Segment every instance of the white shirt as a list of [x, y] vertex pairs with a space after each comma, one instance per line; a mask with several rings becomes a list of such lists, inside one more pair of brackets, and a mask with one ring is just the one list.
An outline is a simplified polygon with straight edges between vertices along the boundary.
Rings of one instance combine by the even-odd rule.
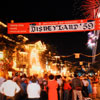
[[59, 79], [57, 79], [57, 83], [58, 83], [60, 87], [62, 84], [63, 83], [61, 78]]
[[28, 83], [27, 90], [28, 98], [40, 98], [40, 94], [41, 90], [40, 85], [37, 83], [30, 83], [29, 85]]
[[2, 83], [1, 88], [0, 86], [0, 91], [1, 93], [7, 95], [5, 96], [10, 96], [11, 97], [16, 96], [14, 95], [20, 91], [20, 88], [17, 84], [17, 83], [11, 80], [7, 80], [6, 82]]
[[90, 83], [86, 80], [82, 80], [84, 86], [88, 86], [89, 84]]

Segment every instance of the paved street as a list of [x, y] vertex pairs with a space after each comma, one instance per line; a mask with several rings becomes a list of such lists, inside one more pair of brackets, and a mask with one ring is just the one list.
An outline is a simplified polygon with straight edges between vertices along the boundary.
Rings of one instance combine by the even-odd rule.
[[97, 99], [95, 100], [100, 100], [100, 82], [97, 86]]

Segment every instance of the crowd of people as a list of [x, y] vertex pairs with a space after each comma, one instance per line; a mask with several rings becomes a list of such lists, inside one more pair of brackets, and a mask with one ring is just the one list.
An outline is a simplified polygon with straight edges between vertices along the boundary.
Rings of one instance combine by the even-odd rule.
[[74, 77], [61, 76], [61, 75], [46, 74], [45, 73], [43, 77], [38, 77], [38, 75], [35, 75], [27, 77], [25, 74], [21, 75], [21, 76], [17, 73], [11, 77], [8, 77], [7, 79], [3, 77], [0, 77], [0, 100], [86, 100], [87, 97], [87, 100], [91, 100], [93, 99], [95, 100], [97, 93], [97, 89], [96, 85], [99, 81], [99, 78], [96, 76], [95, 75], [91, 77], [86, 75], [82, 76], [78, 76], [78, 74], [76, 73], [74, 73]]

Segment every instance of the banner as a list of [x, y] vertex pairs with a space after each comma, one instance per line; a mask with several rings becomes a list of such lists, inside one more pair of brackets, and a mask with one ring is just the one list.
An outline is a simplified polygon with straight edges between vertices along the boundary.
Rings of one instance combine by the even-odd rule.
[[[59, 21], [43, 22], [38, 22], [22, 23], [8, 23], [8, 34], [29, 34], [40, 33], [38, 34], [43, 33], [51, 33], [66, 32], [75, 32], [86, 31], [99, 30], [100, 28], [100, 24], [99, 26], [100, 19], [92, 20], [83, 19], [81, 20], [77, 20], [63, 21]], [[97, 22], [97, 26], [96, 24]]]

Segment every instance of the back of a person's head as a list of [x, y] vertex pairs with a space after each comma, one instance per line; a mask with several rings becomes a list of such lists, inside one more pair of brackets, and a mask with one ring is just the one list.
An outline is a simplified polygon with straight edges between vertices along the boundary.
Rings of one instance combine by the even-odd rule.
[[53, 80], [54, 79], [54, 75], [52, 74], [50, 74], [49, 77], [50, 80]]
[[28, 75], [24, 74], [23, 73], [22, 78], [26, 78], [27, 76]]
[[22, 78], [21, 81], [21, 82], [25, 82], [26, 80], [26, 78]]
[[57, 75], [57, 79], [60, 79], [61, 77], [61, 75]]
[[74, 77], [77, 77], [78, 76], [77, 73], [74, 73]]
[[48, 78], [48, 75], [46, 74], [44, 74], [44, 78]]
[[32, 78], [32, 82], [34, 83], [38, 80], [37, 79], [34, 75]]
[[12, 77], [8, 77], [7, 81], [8, 80], [13, 80], [13, 78]]
[[65, 79], [68, 77], [64, 76]]
[[17, 72], [16, 71], [15, 76], [18, 76], [20, 74]]

